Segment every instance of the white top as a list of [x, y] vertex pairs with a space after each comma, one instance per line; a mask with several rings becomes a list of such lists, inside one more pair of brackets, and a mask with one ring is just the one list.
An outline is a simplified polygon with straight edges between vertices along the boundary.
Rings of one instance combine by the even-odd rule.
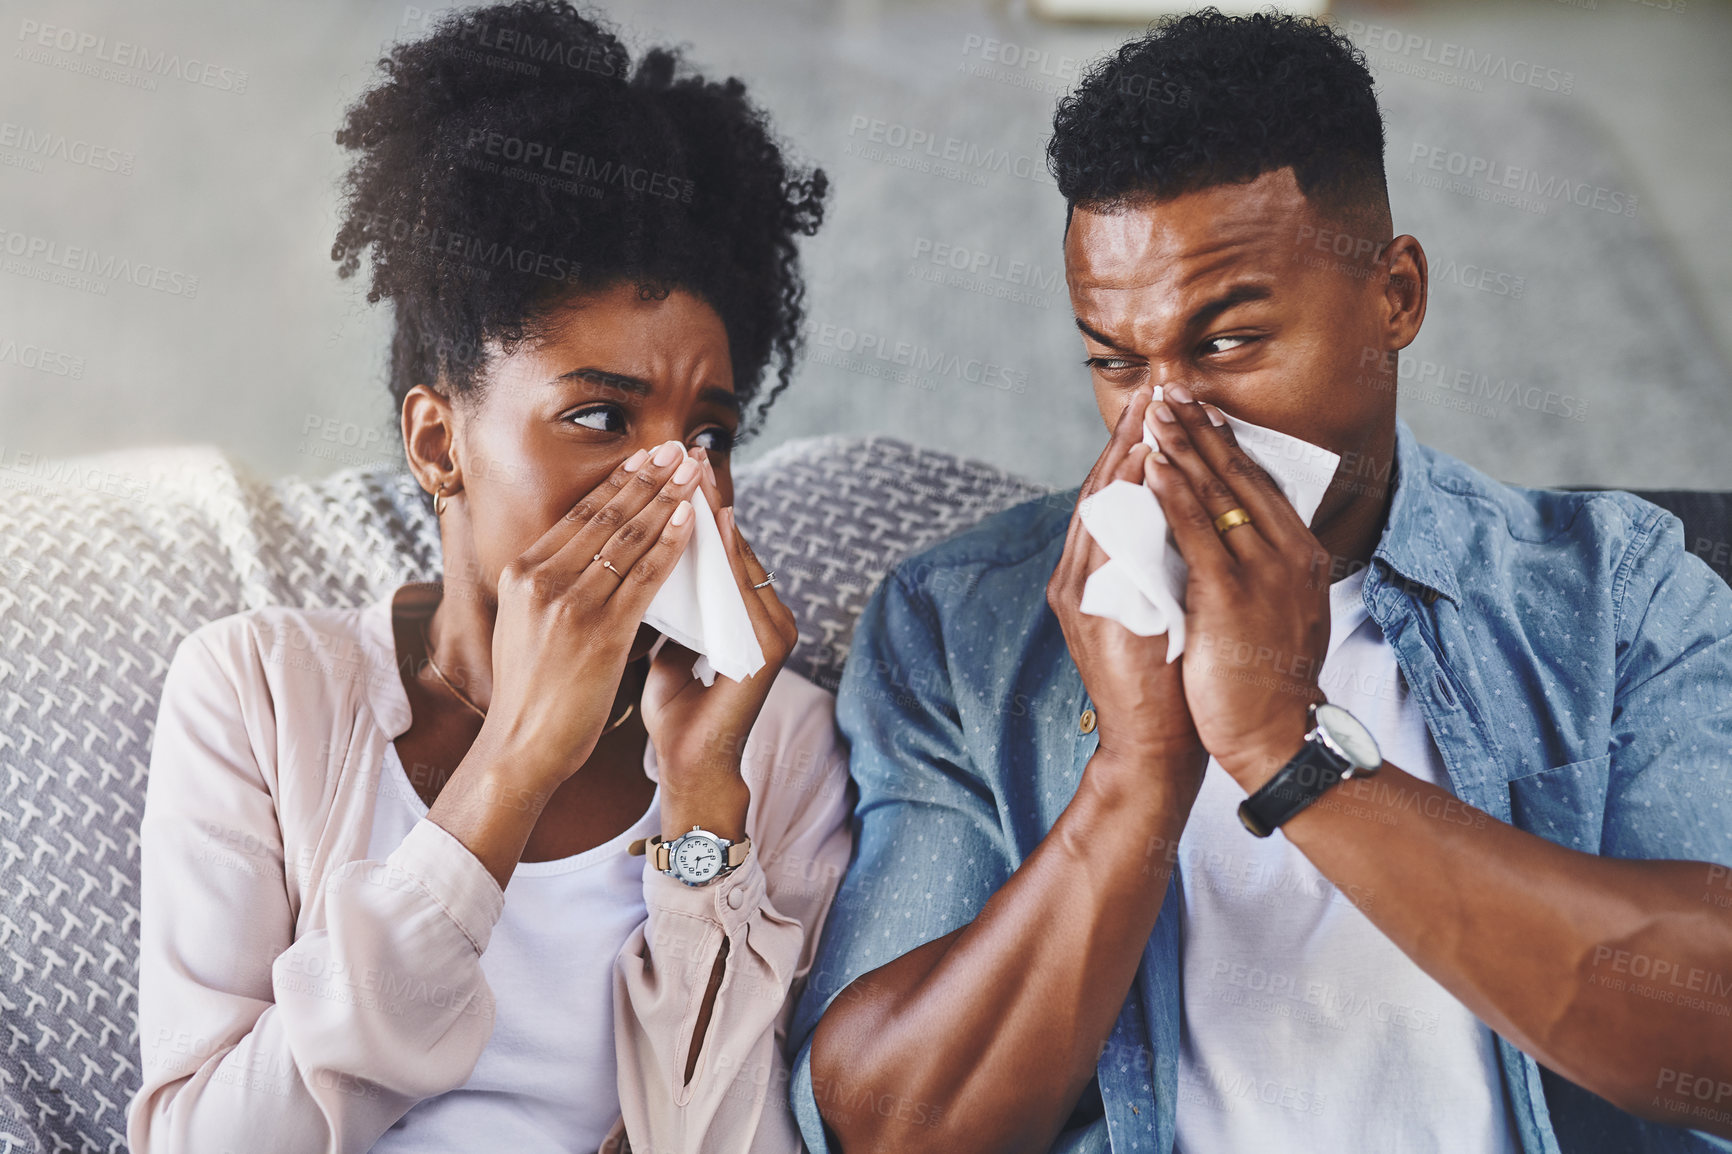
[[[1213, 759], [1180, 843], [1184, 1020], [1176, 1120], [1177, 1148], [1183, 1154], [1231, 1154], [1275, 1149], [1290, 1154], [1378, 1151], [1514, 1154], [1521, 1149], [1509, 1119], [1491, 1031], [1372, 925], [1359, 908], [1394, 896], [1335, 888], [1278, 830], [1265, 840], [1246, 832], [1235, 812], [1246, 793]], [[1391, 648], [1361, 602], [1364, 569], [1330, 587], [1331, 636], [1319, 683], [1330, 701], [1349, 710], [1370, 729], [1387, 761], [1446, 790], [1451, 785], [1417, 705], [1411, 701]]]
[[[273, 1154], [365, 1154], [403, 1117], [446, 1094], [427, 1117], [480, 1098], [465, 1088], [518, 1081], [498, 1070], [546, 1041], [495, 1031], [521, 1019], [522, 976], [500, 979], [493, 967], [521, 934], [500, 886], [461, 841], [425, 817], [402, 832], [403, 801], [380, 788], [387, 747], [413, 723], [394, 644], [392, 603], [432, 609], [439, 587], [413, 582], [361, 609], [254, 608], [201, 626], [177, 645], [162, 688], [141, 825], [140, 948], [137, 997], [140, 1088], [126, 1106], [127, 1143], [133, 1154], [270, 1148]], [[753, 849], [742, 868], [709, 886], [690, 888], [632, 857], [637, 907], [626, 941], [593, 952], [609, 958], [611, 982], [586, 973], [592, 1031], [611, 1013], [613, 1092], [561, 1098], [572, 1114], [548, 1124], [591, 1133], [602, 1108], [620, 1115], [609, 1141], [628, 1134], [635, 1149], [663, 1154], [795, 1154], [803, 1148], [787, 1099], [786, 1029], [850, 851], [850, 787], [828, 693], [784, 669], [775, 679], [741, 755]], [[466, 1147], [520, 1154], [565, 1147], [553, 1140], [515, 1141], [532, 1125], [515, 1097], [496, 1104], [487, 1140]], [[712, 969], [726, 939], [726, 971], [689, 1084], [687, 1056]], [[571, 880], [536, 874], [561, 863], [519, 865], [511, 897]], [[390, 825], [394, 848], [377, 857], [375, 814]], [[626, 907], [598, 933], [616, 944]], [[560, 1041], [568, 1053], [595, 1052], [595, 1040]], [[660, 781], [653, 746], [645, 748], [645, 775]]]
[[[659, 785], [646, 812], [628, 829], [602, 845], [558, 860], [518, 863], [504, 892], [504, 909], [481, 960], [481, 969], [496, 998], [494, 1028], [468, 1079], [456, 1089], [417, 1103], [373, 1144], [373, 1154], [469, 1154], [483, 1150], [540, 1151], [593, 1151], [599, 1149], [618, 1113], [612, 995], [615, 958], [647, 915], [643, 894], [643, 859], [626, 854], [629, 842], [660, 832]], [[366, 857], [383, 862], [429, 809], [412, 786], [393, 743], [388, 744]]]

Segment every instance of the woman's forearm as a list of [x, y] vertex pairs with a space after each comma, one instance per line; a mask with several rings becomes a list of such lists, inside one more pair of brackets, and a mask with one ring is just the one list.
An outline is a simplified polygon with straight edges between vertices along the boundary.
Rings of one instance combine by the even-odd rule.
[[[430, 824], [416, 827], [389, 858], [346, 863], [324, 887], [325, 929], [299, 937], [280, 952], [252, 933], [202, 934], [194, 926], [234, 922], [248, 907], [214, 899], [207, 913], [196, 910], [204, 889], [184, 870], [196, 870], [196, 858], [152, 839], [153, 889], [179, 879], [176, 918], [167, 937], [155, 927], [170, 924], [155, 916], [141, 965], [139, 1013], [146, 1083], [128, 1124], [134, 1150], [161, 1152], [249, 1147], [266, 1131], [274, 1151], [361, 1152], [419, 1100], [453, 1089], [466, 1079], [491, 1034], [495, 1004], [478, 962], [501, 908], [498, 891], [461, 847]], [[201, 984], [187, 955], [207, 937], [243, 954], [228, 959], [230, 971], [262, 972], [269, 982], [251, 998]]]
[[788, 1104], [788, 1069], [778, 1041], [778, 1026], [785, 1021], [792, 980], [805, 944], [806, 927], [768, 902], [763, 869], [752, 860], [717, 886], [692, 888], [654, 873], [646, 877], [647, 920], [626, 943], [616, 965], [615, 1006], [622, 1112], [634, 1146], [661, 1151], [800, 1151], [800, 1138]]
[[436, 797], [426, 816], [462, 843], [487, 869], [501, 889], [507, 885], [542, 812], [552, 794], [554, 783], [543, 785], [522, 770], [517, 757], [488, 745], [485, 733], [477, 739]]
[[[286, 858], [273, 766], [260, 766], [243, 724], [235, 676], [197, 634], [178, 650], [163, 689], [141, 834], [138, 1008], [141, 1086], [127, 1107], [128, 1142], [138, 1154], [253, 1148], [268, 1133], [273, 1151], [364, 1151], [416, 1101], [462, 1084], [491, 1033], [494, 1003], [478, 961], [504, 905], [500, 889], [470, 853], [435, 823], [419, 822], [385, 860], [353, 860], [295, 885], [300, 862]], [[290, 903], [297, 890], [304, 902], [322, 902], [321, 928], [296, 935], [306, 907]], [[242, 861], [212, 853], [212, 841], [258, 847]]]

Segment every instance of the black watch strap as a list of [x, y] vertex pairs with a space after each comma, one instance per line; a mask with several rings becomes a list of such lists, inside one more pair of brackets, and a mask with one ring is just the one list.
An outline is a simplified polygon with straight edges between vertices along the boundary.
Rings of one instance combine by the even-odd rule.
[[1259, 837], [1268, 837], [1276, 829], [1310, 805], [1341, 780], [1349, 764], [1331, 752], [1318, 740], [1307, 740], [1300, 752], [1271, 779], [1241, 803], [1238, 812], [1241, 821], [1250, 832]]

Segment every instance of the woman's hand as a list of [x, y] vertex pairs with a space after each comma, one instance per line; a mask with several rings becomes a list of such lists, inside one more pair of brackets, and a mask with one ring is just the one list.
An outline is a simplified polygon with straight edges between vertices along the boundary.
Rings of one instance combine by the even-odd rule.
[[[1186, 594], [1185, 694], [1205, 748], [1249, 791], [1256, 789], [1300, 749], [1308, 725], [1307, 706], [1325, 699], [1317, 684], [1330, 633], [1328, 583], [1318, 566], [1328, 556], [1270, 476], [1239, 447], [1229, 425], [1213, 426], [1208, 412], [1182, 386], [1172, 385], [1147, 420], [1167, 460], [1145, 459], [1145, 479], [1163, 508], [1189, 572]], [[1235, 507], [1248, 512], [1251, 521], [1219, 533], [1213, 520]]]
[[664, 643], [649, 671], [641, 699], [643, 721], [656, 750], [662, 794], [661, 805], [664, 838], [671, 840], [696, 825], [730, 839], [742, 837], [749, 794], [741, 775], [741, 752], [773, 682], [799, 637], [793, 614], [777, 597], [771, 585], [753, 589], [767, 574], [735, 525], [732, 507], [723, 508], [714, 469], [700, 448], [702, 490], [715, 513], [734, 576], [743, 597], [766, 665], [742, 682], [718, 675], [708, 688], [691, 675], [696, 654], [670, 641]]
[[688, 500], [704, 471], [703, 462], [688, 457], [679, 441], [671, 441], [631, 456], [500, 573], [492, 646], [493, 695], [476, 745], [488, 751], [518, 787], [545, 795], [583, 766], [608, 722], [629, 653], [647, 608], [688, 543], [695, 519]]
[[[1081, 613], [1080, 604], [1086, 579], [1109, 559], [1082, 524], [1079, 512], [1073, 513], [1063, 554], [1047, 587], [1047, 600], [1057, 617], [1096, 713], [1103, 768], [1124, 769], [1134, 789], [1152, 772], [1167, 775], [1185, 805], [1193, 801], [1208, 760], [1187, 708], [1181, 663], [1166, 661], [1168, 635], [1138, 636], [1114, 620]], [[1143, 419], [1152, 391], [1146, 386], [1133, 392], [1106, 447], [1082, 487], [1077, 504], [1116, 479], [1142, 483], [1148, 448], [1141, 443]]]

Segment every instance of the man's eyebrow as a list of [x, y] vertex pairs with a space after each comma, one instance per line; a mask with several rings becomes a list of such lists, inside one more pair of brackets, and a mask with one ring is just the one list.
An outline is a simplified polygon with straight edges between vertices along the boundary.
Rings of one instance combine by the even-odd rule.
[[[613, 388], [640, 397], [652, 395], [655, 387], [648, 381], [628, 375], [592, 367], [582, 367], [562, 374], [549, 384], [556, 384], [571, 380], [582, 381]], [[707, 386], [699, 391], [697, 399], [702, 402], [716, 403], [739, 414], [743, 406], [734, 392], [719, 386]]]
[[1101, 344], [1120, 351], [1127, 351], [1124, 347], [1095, 329], [1077, 316], [1074, 320], [1076, 326], [1084, 335]]
[[[1237, 305], [1251, 301], [1267, 299], [1274, 295], [1271, 287], [1262, 284], [1244, 283], [1232, 287], [1215, 299], [1195, 309], [1188, 324], [1193, 328], [1201, 327], [1223, 312]], [[1111, 339], [1088, 324], [1080, 318], [1074, 318], [1076, 327], [1084, 334], [1096, 342], [1118, 351], [1128, 351], [1126, 347]]]
[[1220, 296], [1195, 310], [1190, 319], [1190, 325], [1194, 328], [1203, 326], [1221, 313], [1237, 305], [1251, 301], [1268, 299], [1273, 296], [1273, 289], [1266, 284], [1242, 283], [1232, 287]]

